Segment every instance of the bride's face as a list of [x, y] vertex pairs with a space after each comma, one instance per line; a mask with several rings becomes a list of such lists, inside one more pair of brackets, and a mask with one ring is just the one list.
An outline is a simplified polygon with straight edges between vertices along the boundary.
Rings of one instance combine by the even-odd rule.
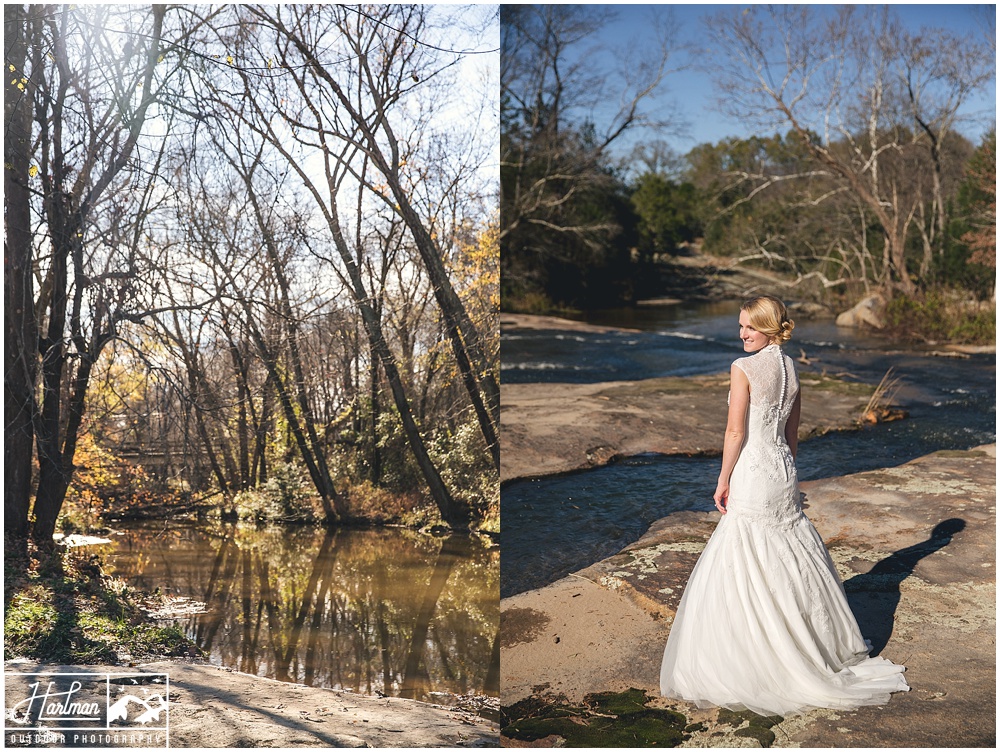
[[756, 352], [770, 344], [770, 338], [758, 331], [751, 325], [749, 315], [746, 311], [741, 310], [739, 318], [740, 332], [740, 338], [743, 342], [745, 352], [750, 353]]

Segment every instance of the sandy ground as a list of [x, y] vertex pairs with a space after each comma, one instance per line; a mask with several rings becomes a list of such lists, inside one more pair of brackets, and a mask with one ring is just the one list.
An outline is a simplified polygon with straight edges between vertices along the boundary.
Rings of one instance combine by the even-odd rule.
[[[728, 407], [729, 373], [689, 378], [658, 378], [635, 381], [586, 384], [504, 384], [501, 391], [501, 481], [547, 475], [603, 465], [616, 458], [650, 452], [668, 454], [720, 454]], [[804, 395], [799, 435], [801, 440], [831, 431], [853, 427], [873, 389], [869, 386], [801, 373]], [[574, 321], [548, 317], [504, 314], [502, 327], [604, 330]]]
[[[862, 630], [889, 659], [906, 665], [911, 692], [896, 694], [887, 705], [847, 712], [820, 710], [788, 719], [774, 728], [777, 747], [995, 747], [996, 629], [995, 574], [996, 446], [990, 445], [971, 450], [939, 452], [893, 468], [803, 483], [808, 515], [832, 551]], [[717, 513], [679, 512], [657, 522], [643, 538], [619, 554], [548, 586], [501, 601], [501, 701], [505, 706], [530, 695], [563, 695], [576, 702], [589, 692], [641, 688], [657, 695], [659, 666], [670, 623], [688, 575], [718, 519]], [[684, 703], [657, 699], [656, 705], [673, 708], [708, 726], [685, 745], [707, 747], [756, 746], [756, 740], [733, 736], [731, 727], [717, 723], [717, 710], [698, 710]], [[931, 530], [943, 522], [955, 533], [931, 543]]]
[[[168, 673], [170, 682], [169, 743], [173, 748], [330, 747], [475, 747], [498, 746], [498, 726], [470, 712], [399, 698], [381, 698], [266, 679], [208, 665], [177, 659], [139, 665], [135, 668], [43, 666], [26, 662], [6, 663], [6, 672], [58, 671], [129, 672]], [[8, 688], [15, 678], [7, 677]]]

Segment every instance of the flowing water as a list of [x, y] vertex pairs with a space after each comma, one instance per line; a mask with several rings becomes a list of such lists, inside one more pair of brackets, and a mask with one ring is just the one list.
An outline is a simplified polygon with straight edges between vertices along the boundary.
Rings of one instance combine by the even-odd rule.
[[212, 663], [259, 676], [317, 686], [442, 702], [446, 695], [498, 695], [499, 683], [499, 550], [466, 535], [436, 538], [400, 530], [331, 530], [303, 527], [144, 523], [122, 526], [103, 555], [110, 572], [149, 592], [160, 591], [174, 601], [173, 614], [163, 621], [178, 624], [206, 653]]
[[[875, 386], [890, 367], [902, 383], [894, 402], [910, 412], [907, 420], [811, 439], [801, 444], [797, 464], [802, 481], [897, 465], [939, 449], [964, 449], [996, 440], [995, 355], [987, 354], [958, 359], [930, 355], [937, 348], [929, 342], [904, 351], [874, 336], [839, 328], [829, 321], [801, 321], [785, 351], [794, 357], [804, 354], [812, 365], [799, 365], [800, 372], [824, 372]], [[711, 509], [721, 459], [649, 456], [632, 458], [606, 467], [562, 476], [506, 483], [502, 490], [502, 598], [541, 586], [613, 554], [640, 537], [655, 520], [680, 509]], [[502, 333], [502, 367], [504, 383], [583, 383], [726, 372], [734, 358], [744, 355], [737, 337], [738, 302], [690, 304], [661, 308], [604, 311], [590, 316], [589, 323], [629, 328], [637, 331], [600, 333], [517, 330]]]

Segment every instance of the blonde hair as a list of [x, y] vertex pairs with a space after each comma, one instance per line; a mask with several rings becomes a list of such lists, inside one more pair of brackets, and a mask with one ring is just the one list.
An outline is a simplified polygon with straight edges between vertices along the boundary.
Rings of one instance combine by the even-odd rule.
[[759, 332], [769, 337], [771, 341], [780, 345], [784, 344], [790, 340], [795, 324], [789, 317], [785, 305], [778, 299], [772, 296], [766, 295], [753, 298], [743, 303], [740, 309], [747, 312], [751, 325]]

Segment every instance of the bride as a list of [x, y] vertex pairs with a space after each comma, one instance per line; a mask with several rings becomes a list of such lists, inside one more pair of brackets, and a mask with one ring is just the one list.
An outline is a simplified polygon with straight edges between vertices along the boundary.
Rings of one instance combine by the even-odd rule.
[[733, 362], [728, 422], [724, 442], [722, 470], [713, 499], [723, 516], [691, 574], [671, 628], [661, 668], [661, 694], [694, 702], [700, 707], [718, 706], [782, 717], [815, 708], [853, 708], [887, 702], [891, 692], [909, 690], [900, 667], [883, 658], [868, 656], [870, 646], [862, 637], [834, 565], [817, 531], [801, 511], [795, 462], [800, 405], [799, 383], [792, 360], [781, 351], [794, 326], [782, 302], [767, 295], [745, 302], [739, 315], [740, 335], [747, 355]]

